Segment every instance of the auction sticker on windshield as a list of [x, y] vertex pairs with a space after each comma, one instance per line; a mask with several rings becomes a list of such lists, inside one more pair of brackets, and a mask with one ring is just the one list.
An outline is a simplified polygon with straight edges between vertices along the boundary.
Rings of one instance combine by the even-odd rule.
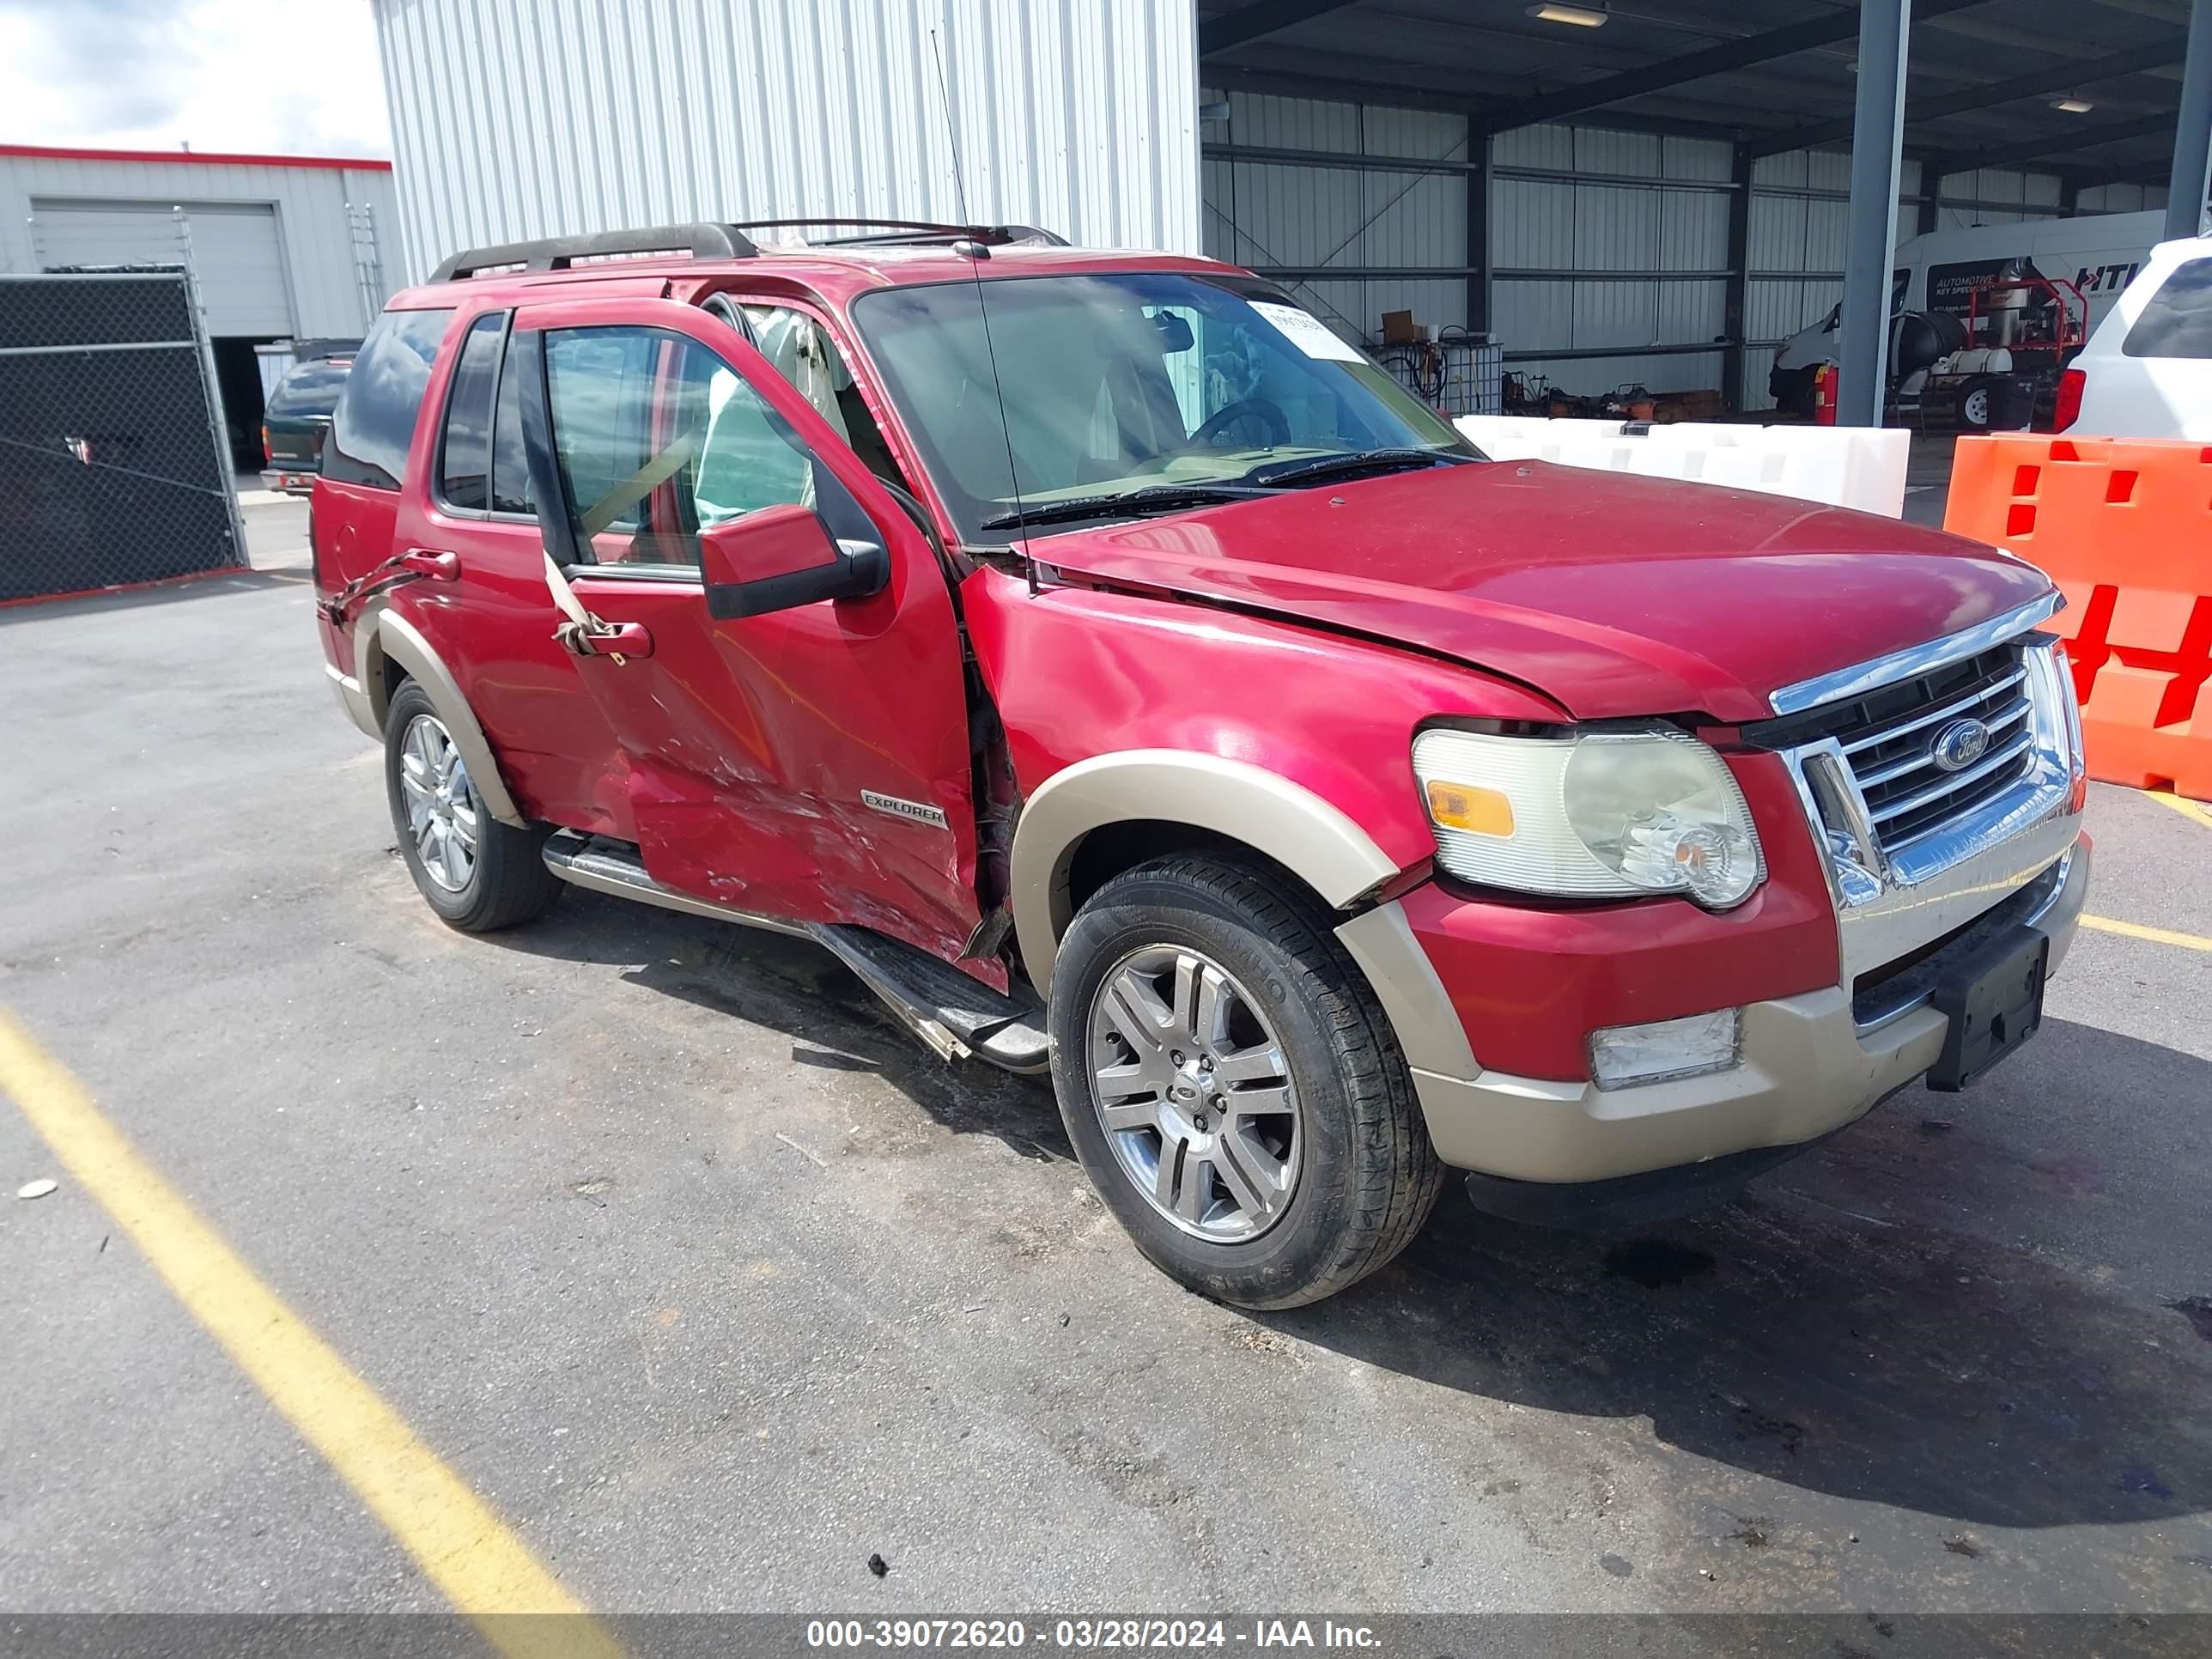
[[1253, 300], [1251, 307], [1308, 356], [1315, 359], [1362, 362], [1361, 354], [1312, 315], [1295, 307]]

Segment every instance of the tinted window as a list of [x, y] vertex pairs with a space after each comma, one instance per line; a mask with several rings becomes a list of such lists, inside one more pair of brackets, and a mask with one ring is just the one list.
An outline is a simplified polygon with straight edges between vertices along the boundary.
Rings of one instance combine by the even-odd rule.
[[617, 327], [551, 331], [544, 337], [548, 391], [556, 459], [566, 487], [580, 547], [590, 547], [599, 562], [696, 566], [696, 532], [777, 503], [814, 504], [813, 465], [796, 435], [738, 373], [688, 337], [644, 328]]
[[270, 414], [293, 416], [329, 416], [332, 411], [349, 374], [351, 359], [319, 360], [297, 365], [284, 374], [269, 398], [266, 408]]
[[464, 509], [482, 509], [488, 507], [494, 390], [505, 325], [503, 313], [479, 317], [468, 331], [451, 383], [441, 449], [441, 495], [448, 504]]
[[2132, 357], [2212, 359], [2212, 258], [2196, 258], [2181, 263], [2156, 292], [2123, 342], [2123, 353]]
[[521, 374], [525, 363], [532, 360], [518, 349], [505, 352], [501, 371], [492, 439], [491, 506], [495, 512], [534, 514], [534, 496], [528, 466], [520, 402]]
[[453, 313], [449, 309], [386, 312], [372, 330], [357, 356], [337, 404], [324, 464], [325, 476], [333, 480], [397, 489], [404, 481], [416, 413], [424, 401], [433, 360]]

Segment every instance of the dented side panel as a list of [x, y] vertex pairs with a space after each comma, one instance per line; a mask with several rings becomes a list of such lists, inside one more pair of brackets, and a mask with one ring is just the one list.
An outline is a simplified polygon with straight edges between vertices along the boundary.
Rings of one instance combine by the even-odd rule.
[[[1182, 750], [1258, 766], [1310, 792], [1356, 823], [1400, 869], [1425, 861], [1435, 848], [1410, 763], [1416, 725], [1437, 715], [1557, 722], [1565, 711], [1526, 689], [1465, 668], [1343, 636], [1196, 604], [1073, 586], [1048, 587], [1032, 598], [1019, 577], [985, 568], [962, 587], [971, 643], [1008, 733], [1011, 763], [1024, 794], [1032, 794], [1062, 769], [1097, 756], [1139, 750]], [[1132, 798], [1127, 819], [1174, 816]], [[1036, 877], [1016, 870], [1017, 885]]]

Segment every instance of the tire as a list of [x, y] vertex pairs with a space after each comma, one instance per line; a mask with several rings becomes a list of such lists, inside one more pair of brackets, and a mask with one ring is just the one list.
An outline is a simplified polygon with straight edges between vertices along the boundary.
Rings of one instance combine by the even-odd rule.
[[[1312, 897], [1273, 869], [1216, 857], [1179, 856], [1129, 871], [1107, 882], [1079, 911], [1061, 945], [1050, 1000], [1053, 1080], [1067, 1133], [1096, 1188], [1139, 1249], [1157, 1267], [1197, 1292], [1242, 1308], [1280, 1310], [1323, 1299], [1388, 1263], [1417, 1235], [1435, 1205], [1444, 1176], [1413, 1091], [1409, 1071], [1388, 1020]], [[1208, 1027], [1205, 1018], [1173, 1024], [1177, 1006], [1227, 1008], [1193, 1053], [1174, 1034]], [[1279, 1075], [1293, 1109], [1281, 1115], [1255, 1115], [1248, 1102], [1271, 1103]], [[1148, 1019], [1159, 1046], [1139, 1046], [1128, 1032]], [[1176, 1176], [1172, 1203], [1164, 1194], [1163, 1163]]]
[[1957, 394], [1958, 422], [1963, 430], [1972, 433], [1984, 433], [1991, 429], [1993, 412], [1998, 395], [1994, 380], [1987, 376], [1977, 376], [1968, 380]]
[[[551, 907], [563, 884], [543, 862], [542, 851], [549, 829], [520, 829], [497, 822], [482, 804], [432, 701], [417, 683], [404, 682], [391, 700], [384, 729], [387, 796], [399, 850], [421, 895], [441, 920], [460, 931], [483, 933], [533, 919]], [[432, 822], [416, 821], [418, 797], [408, 780], [422, 778], [426, 759], [438, 805], [427, 809]], [[448, 848], [456, 836], [465, 858], [449, 857]], [[450, 757], [450, 770], [439, 771], [434, 757]]]

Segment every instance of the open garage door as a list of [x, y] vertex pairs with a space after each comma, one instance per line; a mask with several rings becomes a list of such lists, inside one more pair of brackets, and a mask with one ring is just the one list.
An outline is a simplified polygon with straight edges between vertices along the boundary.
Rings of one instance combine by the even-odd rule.
[[181, 218], [189, 228], [191, 264], [210, 336], [267, 338], [290, 335], [295, 325], [274, 207], [269, 204], [187, 204], [180, 216], [167, 204], [34, 199], [33, 205], [36, 246], [44, 267], [183, 263]]

